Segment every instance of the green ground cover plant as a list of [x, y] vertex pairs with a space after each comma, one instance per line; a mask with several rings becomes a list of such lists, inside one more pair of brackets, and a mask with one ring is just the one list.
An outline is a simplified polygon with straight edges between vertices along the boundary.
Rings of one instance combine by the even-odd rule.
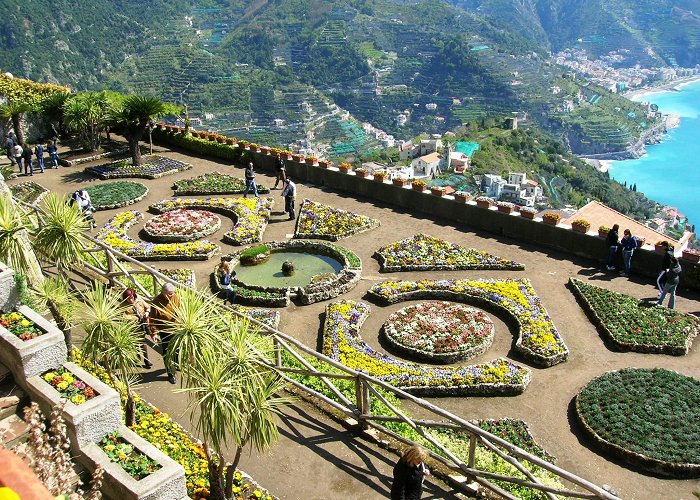
[[99, 446], [105, 453], [109, 457], [112, 462], [116, 463], [126, 472], [136, 480], [142, 479], [161, 468], [159, 464], [127, 442], [122, 437], [117, 431], [107, 435], [99, 442]]
[[[240, 178], [218, 172], [214, 172], [187, 179], [179, 180], [174, 183], [174, 195], [209, 195], [238, 194], [243, 193], [246, 187], [245, 179]], [[270, 189], [262, 185], [258, 185], [258, 193], [269, 193]]]
[[148, 188], [141, 183], [129, 181], [119, 181], [98, 184], [85, 187], [96, 210], [103, 210], [121, 207], [135, 203], [145, 197], [148, 192]]
[[626, 368], [621, 370], [605, 373], [586, 384], [576, 397], [576, 414], [584, 430], [597, 444], [622, 459], [647, 470], [675, 477], [700, 477], [700, 381], [673, 371], [658, 368], [650, 369]]
[[663, 307], [654, 306], [630, 296], [592, 285], [572, 277], [569, 283], [573, 292], [579, 299], [589, 316], [607, 340], [617, 348], [646, 353], [662, 353], [676, 355], [687, 354], [695, 337], [700, 331], [700, 321], [697, 317]]

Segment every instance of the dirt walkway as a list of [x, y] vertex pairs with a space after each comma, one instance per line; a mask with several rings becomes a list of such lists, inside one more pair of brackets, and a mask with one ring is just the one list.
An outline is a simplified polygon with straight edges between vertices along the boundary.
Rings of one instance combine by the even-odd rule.
[[[305, 197], [381, 220], [380, 228], [339, 242], [357, 253], [363, 261], [363, 278], [356, 288], [342, 297], [361, 300], [373, 283], [383, 279], [457, 277], [471, 278], [526, 277], [530, 279], [571, 351], [569, 361], [548, 369], [533, 368], [532, 382], [523, 395], [506, 398], [429, 398], [435, 403], [464, 418], [520, 418], [528, 422], [535, 437], [548, 451], [558, 457], [558, 465], [600, 485], [609, 484], [624, 498], [648, 499], [653, 498], [691, 499], [698, 483], [693, 480], [669, 480], [640, 473], [598, 451], [581, 436], [571, 413], [572, 400], [578, 390], [592, 378], [607, 371], [627, 367], [666, 367], [700, 379], [698, 344], [684, 357], [614, 352], [607, 348], [564, 284], [573, 276], [640, 298], [656, 296], [653, 285], [645, 278], [622, 278], [598, 272], [595, 263], [486, 233], [477, 233], [469, 228], [419, 214], [413, 214], [377, 202], [298, 183], [299, 201]], [[280, 425], [282, 438], [268, 457], [246, 456], [241, 466], [279, 497], [290, 499], [383, 498], [387, 496], [394, 456], [354, 439], [336, 424], [303, 403], [289, 409]], [[434, 272], [379, 274], [377, 261], [370, 257], [379, 246], [410, 236], [418, 231], [524, 263], [527, 270], [518, 272], [490, 271]], [[172, 181], [215, 170], [243, 177], [241, 168], [171, 151], [168, 156], [194, 164], [193, 170], [155, 180], [141, 181], [151, 189], [146, 199], [129, 208], [146, 211], [149, 204], [172, 196]], [[280, 329], [313, 347], [318, 345], [325, 302], [308, 306], [292, 306], [283, 310]], [[172, 392], [159, 363], [148, 373], [141, 391], [147, 399], [170, 412], [183, 423], [184, 396]], [[83, 167], [62, 168], [31, 178], [51, 190], [69, 192], [86, 183], [103, 182], [82, 173]], [[493, 347], [473, 362], [487, 361], [503, 355], [526, 365], [512, 350], [512, 336], [506, 324], [491, 315], [497, 329]], [[275, 207], [264, 241], [278, 241], [290, 237], [294, 227], [281, 212], [280, 191], [272, 191]], [[373, 313], [363, 327], [362, 335], [373, 347], [384, 350], [378, 340], [379, 328], [390, 312], [400, 306], [380, 307], [372, 305]], [[163, 263], [162, 267], [193, 266], [200, 286], [209, 285], [209, 275], [217, 259], [202, 263]], [[685, 312], [698, 312], [698, 294], [681, 290], [676, 307]], [[224, 252], [234, 249], [219, 240], [229, 224], [224, 220], [222, 229], [208, 239], [220, 243]], [[260, 184], [271, 186], [275, 181], [270, 172], [257, 175]], [[98, 223], [103, 224], [116, 210], [96, 213]], [[431, 491], [434, 498], [450, 497], [446, 489]], [[136, 238], [140, 226], [129, 233]], [[26, 180], [20, 177], [9, 184]]]

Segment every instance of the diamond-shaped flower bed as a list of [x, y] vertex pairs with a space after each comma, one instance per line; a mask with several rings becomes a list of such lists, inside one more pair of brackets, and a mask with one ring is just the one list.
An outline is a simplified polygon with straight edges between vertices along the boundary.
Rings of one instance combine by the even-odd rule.
[[178, 209], [200, 209], [223, 214], [236, 220], [232, 230], [226, 232], [223, 236], [223, 240], [234, 245], [242, 245], [261, 241], [270, 216], [271, 209], [274, 203], [273, 198], [232, 198], [219, 197], [203, 199], [167, 199], [154, 204], [150, 208], [160, 213], [166, 212]]
[[85, 172], [95, 175], [102, 179], [125, 178], [131, 177], [136, 178], [154, 179], [167, 175], [190, 169], [191, 165], [177, 160], [156, 155], [144, 155], [142, 164], [138, 166], [133, 166], [130, 159], [120, 160], [106, 164], [95, 166], [85, 168]]
[[382, 304], [391, 304], [407, 300], [428, 299], [442, 299], [470, 303], [497, 313], [504, 312], [516, 328], [516, 350], [529, 360], [539, 365], [547, 367], [565, 361], [568, 356], [568, 349], [531, 285], [528, 279], [508, 280], [432, 280], [410, 281], [387, 281], [375, 284], [370, 288], [368, 295]]
[[385, 246], [376, 251], [374, 257], [380, 262], [380, 272], [416, 271], [433, 270], [460, 270], [483, 269], [524, 270], [524, 265], [514, 261], [500, 258], [487, 252], [468, 248], [434, 237], [422, 234], [417, 234], [413, 236]]
[[176, 209], [156, 216], [146, 222], [144, 229], [147, 239], [158, 242], [177, 242], [197, 240], [214, 233], [221, 227], [221, 219], [216, 215], [207, 211], [184, 209]]
[[399, 360], [376, 351], [363, 340], [359, 333], [361, 326], [370, 313], [370, 307], [367, 303], [348, 300], [343, 300], [329, 304], [326, 308], [326, 315], [323, 334], [323, 353], [353, 369], [360, 370], [413, 394], [424, 395], [512, 395], [522, 393], [530, 381], [530, 371], [503, 358], [499, 358], [491, 362], [461, 367], [429, 367]]
[[119, 208], [136, 203], [148, 195], [148, 188], [141, 183], [129, 181], [116, 181], [91, 185], [85, 187], [96, 210], [105, 210]]
[[136, 211], [127, 211], [116, 214], [97, 234], [96, 238], [113, 248], [131, 257], [141, 260], [205, 260], [216, 254], [219, 250], [218, 246], [211, 242], [204, 240], [190, 242], [172, 243], [149, 243], [132, 239], [126, 234], [129, 228], [143, 219], [143, 213]]
[[334, 241], [378, 227], [380, 223], [372, 218], [305, 199], [301, 205], [295, 231], [295, 238], [324, 239]]
[[[179, 196], [192, 195], [213, 195], [236, 194], [243, 193], [246, 187], [245, 180], [234, 176], [217, 172], [213, 172], [187, 179], [179, 180], [174, 183], [174, 194]], [[270, 189], [258, 183], [257, 188], [259, 193], [269, 193]]]
[[616, 348], [645, 353], [661, 353], [675, 355], [684, 355], [688, 353], [694, 339], [700, 330], [700, 321], [696, 316], [657, 306], [650, 306], [646, 303], [630, 296], [591, 285], [583, 281], [571, 278], [570, 282], [571, 288], [591, 320], [603, 335], [606, 340]]
[[18, 199], [30, 205], [37, 204], [45, 194], [50, 191], [39, 184], [32, 181], [27, 181], [9, 186], [13, 197]]
[[608, 372], [590, 381], [576, 397], [576, 412], [579, 422], [588, 436], [598, 445], [610, 453], [638, 467], [651, 472], [679, 478], [700, 477], [700, 381], [673, 371], [658, 368], [652, 369], [626, 368], [619, 371]]
[[470, 359], [486, 352], [493, 342], [494, 326], [490, 318], [481, 311], [458, 304], [442, 301], [432, 301], [406, 307], [391, 314], [383, 326], [383, 332], [389, 344], [399, 351], [413, 358], [434, 362], [451, 363], [465, 359]]

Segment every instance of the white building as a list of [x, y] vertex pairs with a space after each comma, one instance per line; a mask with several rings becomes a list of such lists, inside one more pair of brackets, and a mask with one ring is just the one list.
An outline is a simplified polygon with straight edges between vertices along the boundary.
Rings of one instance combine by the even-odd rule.
[[440, 153], [434, 152], [429, 154], [418, 157], [412, 161], [411, 166], [413, 169], [413, 173], [415, 177], [428, 177], [433, 178], [441, 172], [439, 167], [441, 158]]
[[485, 193], [487, 197], [498, 199], [500, 197], [506, 182], [500, 175], [490, 174], [486, 174], [482, 177], [481, 184], [481, 190]]
[[508, 181], [503, 187], [500, 196], [503, 199], [520, 205], [532, 207], [535, 203], [542, 195], [542, 189], [536, 181], [528, 180], [525, 173], [509, 173]]

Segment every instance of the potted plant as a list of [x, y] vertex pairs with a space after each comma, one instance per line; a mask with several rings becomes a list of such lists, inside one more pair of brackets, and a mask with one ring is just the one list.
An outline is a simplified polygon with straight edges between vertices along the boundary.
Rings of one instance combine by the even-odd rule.
[[304, 155], [292, 153], [291, 155], [292, 159], [292, 161], [299, 162], [301, 162], [304, 157], [302, 156]]
[[351, 164], [346, 162], [343, 162], [338, 165], [339, 171], [343, 173], [347, 173], [351, 171], [352, 170], [352, 166]]
[[642, 247], [646, 242], [646, 238], [641, 236], [635, 236], [635, 239], [637, 243], [637, 248], [642, 248]]
[[291, 151], [287, 150], [281, 150], [280, 149], [279, 154], [283, 159], [287, 160], [292, 159], [292, 155]]
[[439, 197], [443, 197], [446, 193], [446, 188], [442, 186], [431, 186], [430, 191], [431, 189], [431, 194]]
[[305, 158], [305, 163], [308, 165], [312, 165], [316, 164], [317, 160], [317, 158], [313, 156], [308, 156], [306, 157]]
[[220, 144], [221, 144], [225, 143], [226, 139], [226, 137], [222, 135], [217, 134], [215, 138], [215, 141]]
[[260, 146], [260, 148], [259, 148], [261, 153], [266, 155], [270, 153], [270, 148], [266, 146]]
[[520, 210], [520, 216], [527, 219], [532, 220], [534, 219], [537, 212], [537, 210], [531, 207], [521, 207]]
[[454, 199], [458, 202], [462, 203], [466, 203], [468, 201], [473, 197], [470, 193], [463, 191], [456, 191], [454, 194]]
[[239, 140], [238, 143], [239, 148], [248, 149], [249, 141], [243, 140]]
[[355, 170], [356, 177], [357, 176], [363, 178], [367, 177], [369, 173], [365, 168], [359, 168]]
[[321, 168], [328, 168], [333, 165], [332, 162], [331, 162], [327, 160], [318, 160], [318, 166]]
[[495, 204], [497, 205], [496, 206], [498, 211], [503, 213], [510, 214], [515, 210], [515, 205], [510, 202], [500, 201]]
[[543, 216], [543, 222], [550, 225], [556, 226], [559, 222], [561, 218], [560, 214], [557, 212], [546, 212]]
[[600, 225], [598, 229], [598, 233], [599, 237], [607, 238], [607, 236], [611, 228], [603, 225]]
[[427, 188], [427, 184], [424, 180], [416, 179], [411, 182], [412, 189], [416, 191], [422, 192], [426, 190]]
[[654, 250], [655, 248], [655, 253], [661, 254], [665, 254], [668, 249], [672, 248], [668, 241], [666, 240], [660, 240], [655, 243]]
[[478, 196], [475, 200], [478, 207], [487, 209], [491, 207], [492, 205], [492, 200], [489, 198], [485, 196]]
[[407, 186], [408, 182], [406, 178], [402, 177], [396, 177], [392, 179], [392, 184], [399, 187], [403, 187]]
[[374, 176], [373, 177], [376, 182], [384, 183], [388, 176], [387, 172], [383, 171], [377, 171], [379, 172], [374, 172]]
[[584, 219], [577, 219], [572, 222], [572, 230], [575, 232], [583, 233], [587, 233], [590, 228], [590, 222]]
[[250, 143], [249, 145], [249, 149], [254, 152], [258, 151], [259, 147], [259, 145], [255, 143]]
[[700, 262], [700, 251], [692, 249], [684, 249], [682, 252], [682, 258], [690, 262], [694, 262], [695, 263]]
[[234, 138], [230, 138], [230, 137], [225, 139], [225, 144], [227, 145], [229, 145], [233, 146], [236, 141], [236, 139]]

